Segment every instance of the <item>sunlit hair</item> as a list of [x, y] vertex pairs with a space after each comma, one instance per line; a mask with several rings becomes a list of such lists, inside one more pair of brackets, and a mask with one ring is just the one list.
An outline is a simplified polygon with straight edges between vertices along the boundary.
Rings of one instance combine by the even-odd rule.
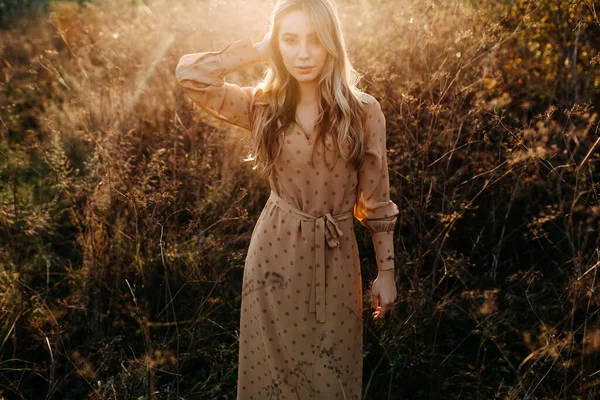
[[[359, 91], [356, 86], [360, 78], [348, 58], [337, 12], [330, 0], [279, 0], [275, 6], [270, 23], [271, 46], [270, 51], [269, 64], [262, 79], [254, 89], [250, 116], [253, 122], [251, 131], [252, 145], [251, 151], [246, 161], [254, 161], [253, 169], [261, 168], [260, 173], [270, 176], [274, 161], [280, 153], [284, 136], [292, 131], [295, 118], [296, 105], [299, 99], [298, 81], [286, 70], [279, 48], [279, 37], [280, 21], [285, 14], [294, 10], [304, 10], [309, 16], [318, 38], [329, 53], [327, 60], [318, 77], [317, 94], [319, 112], [312, 135], [315, 139], [312, 155], [312, 165], [315, 165], [315, 153], [321, 143], [324, 147], [321, 154], [325, 155], [325, 137], [329, 134], [332, 140], [332, 146], [327, 146], [334, 154], [335, 163], [329, 163], [332, 169], [340, 155], [358, 170], [364, 159], [364, 148], [362, 130], [365, 113], [361, 105]], [[342, 144], [350, 144], [346, 155], [342, 150]]]

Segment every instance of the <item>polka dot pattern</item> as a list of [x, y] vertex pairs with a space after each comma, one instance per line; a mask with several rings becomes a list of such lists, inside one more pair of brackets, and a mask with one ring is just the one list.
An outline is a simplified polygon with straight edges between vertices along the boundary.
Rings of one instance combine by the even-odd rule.
[[248, 86], [242, 87], [226, 82], [224, 76], [236, 70], [262, 62], [251, 38], [248, 38], [231, 43], [221, 51], [194, 53], [185, 55], [180, 58], [175, 73], [178, 83], [189, 97], [198, 105], [215, 117], [251, 131], [250, 112], [250, 105], [253, 87]]
[[[335, 220], [334, 216], [352, 214], [371, 233], [379, 269], [394, 268], [393, 231], [399, 209], [390, 198], [389, 176], [387, 167], [385, 119], [378, 100], [365, 93], [359, 93], [366, 115], [364, 126], [365, 162], [357, 171], [335, 152], [332, 139], [326, 136], [324, 143], [307, 136], [298, 123], [286, 133], [269, 182], [272, 192], [259, 217], [252, 233], [244, 267], [241, 303], [237, 399], [362, 399], [363, 361], [363, 310], [360, 260], [352, 218]], [[224, 81], [226, 74], [261, 61], [251, 37], [232, 43], [221, 51], [190, 54], [182, 57], [176, 69], [178, 82], [193, 101], [217, 117], [250, 130], [249, 111], [252, 87], [240, 87]], [[342, 143], [342, 149], [349, 153], [349, 143]]]
[[[316, 231], [314, 222], [300, 219], [290, 214], [287, 208], [270, 197], [260, 215], [252, 235], [245, 263], [241, 302], [238, 398], [273, 398], [292, 399], [319, 398], [327, 396], [341, 399], [343, 391], [349, 399], [361, 399], [363, 322], [362, 317], [362, 287], [358, 250], [351, 217], [336, 222], [342, 234], [336, 247], [325, 246], [324, 265], [317, 266], [315, 252]], [[324, 298], [326, 317], [325, 323], [318, 323], [316, 312], [311, 312], [310, 307], [313, 284], [313, 272], [320, 267], [324, 273]], [[278, 239], [277, 246], [269, 246], [269, 242]], [[273, 228], [273, 221], [285, 221]], [[268, 376], [263, 378], [264, 371], [268, 371]], [[316, 310], [321, 305], [316, 301]]]

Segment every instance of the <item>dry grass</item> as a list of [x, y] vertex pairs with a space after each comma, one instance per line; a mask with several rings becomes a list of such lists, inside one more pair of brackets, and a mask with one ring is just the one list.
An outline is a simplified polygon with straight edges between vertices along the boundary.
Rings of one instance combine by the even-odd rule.
[[[243, 161], [246, 132], [218, 121], [190, 103], [176, 83], [174, 72], [178, 58], [185, 53], [219, 49], [242, 37], [262, 38], [273, 1], [135, 1], [129, 2], [53, 3], [47, 15], [16, 21], [0, 35], [0, 398], [123, 399], [136, 398], [235, 399], [239, 304], [245, 252], [256, 219], [268, 195], [268, 188]], [[395, 234], [399, 304], [393, 317], [379, 324], [365, 317], [364, 397], [368, 399], [555, 399], [594, 399], [600, 397], [598, 268], [600, 264], [598, 195], [600, 74], [600, 24], [593, 1], [444, 1], [338, 0], [352, 62], [363, 75], [363, 88], [381, 101], [388, 123], [388, 145], [393, 199], [402, 209]], [[366, 296], [376, 268], [368, 232], [358, 229]], [[240, 84], [255, 82], [261, 71], [259, 66], [230, 75], [227, 80]]]

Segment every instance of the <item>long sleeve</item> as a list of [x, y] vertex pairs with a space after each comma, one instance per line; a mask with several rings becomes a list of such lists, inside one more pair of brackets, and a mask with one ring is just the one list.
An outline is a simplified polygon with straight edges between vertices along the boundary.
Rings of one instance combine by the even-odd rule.
[[390, 188], [386, 149], [386, 121], [379, 102], [369, 95], [370, 99], [366, 104], [367, 114], [364, 133], [365, 147], [365, 158], [363, 166], [358, 172], [358, 189], [357, 198], [354, 208], [354, 215], [363, 226], [367, 227], [371, 235], [376, 255], [378, 270], [384, 270], [394, 268], [394, 253], [393, 232], [399, 212], [397, 205], [390, 198]]
[[260, 54], [251, 38], [248, 37], [231, 43], [220, 51], [204, 52], [183, 55], [178, 62], [175, 73], [177, 81], [187, 95], [197, 104], [216, 117], [251, 131], [250, 109], [253, 87], [242, 87], [225, 81], [225, 75], [243, 68], [262, 62]]

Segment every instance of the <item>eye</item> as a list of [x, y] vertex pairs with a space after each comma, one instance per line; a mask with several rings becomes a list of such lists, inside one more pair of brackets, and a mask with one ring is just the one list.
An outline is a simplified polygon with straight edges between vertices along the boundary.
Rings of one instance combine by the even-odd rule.
[[289, 38], [284, 40], [286, 43], [289, 43], [293, 41], [295, 39], [292, 39]]

